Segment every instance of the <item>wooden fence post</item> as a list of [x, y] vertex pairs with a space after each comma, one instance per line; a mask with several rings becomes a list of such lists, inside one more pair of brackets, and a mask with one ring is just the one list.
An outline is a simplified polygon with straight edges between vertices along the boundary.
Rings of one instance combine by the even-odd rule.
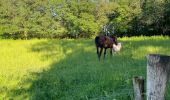
[[133, 78], [133, 83], [134, 91], [134, 95], [135, 99], [133, 100], [144, 100], [144, 78], [141, 76], [137, 76]]
[[166, 87], [170, 70], [170, 56], [166, 56], [157, 54], [149, 54], [147, 57], [147, 100], [163, 100], [165, 99], [165, 95]]

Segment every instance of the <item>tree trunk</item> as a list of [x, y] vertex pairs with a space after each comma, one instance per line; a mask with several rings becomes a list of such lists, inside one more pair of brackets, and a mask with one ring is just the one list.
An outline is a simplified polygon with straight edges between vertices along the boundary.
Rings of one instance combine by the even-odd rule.
[[147, 100], [164, 100], [165, 96], [166, 87], [170, 70], [170, 56], [165, 56], [157, 54], [151, 54], [147, 56]]

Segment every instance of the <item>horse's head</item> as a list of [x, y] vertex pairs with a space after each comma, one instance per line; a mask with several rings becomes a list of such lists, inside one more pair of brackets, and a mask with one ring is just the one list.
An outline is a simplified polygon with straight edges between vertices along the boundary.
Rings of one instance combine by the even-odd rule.
[[112, 35], [113, 36], [109, 36], [113, 39], [113, 44], [117, 45], [118, 44], [117, 37]]

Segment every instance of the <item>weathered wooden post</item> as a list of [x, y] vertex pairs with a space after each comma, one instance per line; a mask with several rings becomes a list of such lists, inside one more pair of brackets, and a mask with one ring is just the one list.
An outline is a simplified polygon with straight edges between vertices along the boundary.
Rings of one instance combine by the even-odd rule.
[[144, 100], [144, 78], [141, 76], [137, 76], [133, 78], [133, 83], [134, 91], [134, 95], [135, 99], [133, 100]]
[[164, 100], [165, 96], [166, 87], [170, 70], [170, 56], [166, 56], [157, 54], [149, 54], [147, 57], [147, 100]]

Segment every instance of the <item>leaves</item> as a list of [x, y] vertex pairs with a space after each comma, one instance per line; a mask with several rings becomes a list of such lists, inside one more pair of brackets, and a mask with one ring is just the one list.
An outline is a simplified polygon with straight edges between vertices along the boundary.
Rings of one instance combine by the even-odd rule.
[[104, 1], [100, 0], [70, 0], [72, 1], [64, 0], [38, 0], [34, 1], [30, 0], [5, 0], [7, 1], [0, 0], [0, 35], [9, 34], [17, 34], [16, 38], [22, 38], [19, 36], [25, 34], [25, 39], [30, 38], [45, 38], [68, 37], [73, 38], [84, 37], [88, 38], [98, 34], [103, 33], [101, 31], [103, 26], [108, 24], [112, 24], [112, 27], [115, 27], [115, 34], [118, 36], [122, 36], [129, 35], [127, 36], [138, 35], [145, 35], [164, 34], [168, 34], [169, 30], [170, 23], [169, 14], [170, 8], [169, 6], [170, 2], [167, 0], [152, 0], [148, 1], [132, 0], [109, 0]]

